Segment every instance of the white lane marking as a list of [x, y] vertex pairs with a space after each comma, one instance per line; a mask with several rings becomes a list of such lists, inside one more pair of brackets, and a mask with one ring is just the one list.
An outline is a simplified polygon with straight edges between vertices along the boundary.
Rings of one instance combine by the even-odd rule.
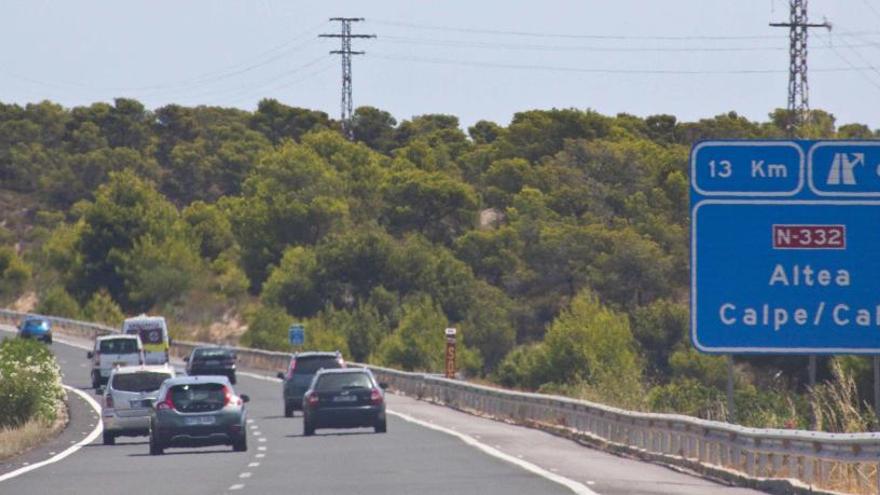
[[[16, 477], [20, 475], [39, 468], [62, 460], [94, 441], [103, 432], [103, 427], [102, 423], [98, 423], [90, 434], [79, 442], [71, 441], [74, 445], [46, 460], [23, 467], [0, 476], [0, 482]], [[92, 397], [85, 392], [70, 386], [62, 384], [65, 389], [76, 394], [86, 401], [94, 410], [100, 413], [101, 407]]]
[[260, 431], [256, 430], [251, 432], [255, 436], [261, 436], [261, 435]]
[[231, 485], [229, 488], [230, 491], [241, 490], [246, 485], [242, 484], [234, 484], [236, 485]]
[[263, 451], [267, 450], [265, 446], [260, 446], [259, 445], [258, 450]]
[[589, 485], [595, 485], [595, 481], [591, 481], [591, 480], [586, 482], [588, 486]]
[[406, 421], [420, 426], [438, 431], [457, 437], [465, 443], [474, 447], [489, 455], [503, 460], [513, 464], [537, 475], [564, 486], [579, 495], [600, 495], [578, 482], [546, 470], [532, 463], [506, 454], [493, 447], [479, 441], [470, 436], [451, 429], [425, 422], [403, 413], [387, 410], [387, 413], [398, 417]]
[[245, 422], [249, 423], [249, 424], [254, 422], [254, 420], [252, 419], [247, 419], [247, 421]]
[[248, 467], [258, 467], [260, 464], [260, 462], [252, 462], [248, 464]]
[[[251, 429], [258, 429], [258, 425], [254, 425], [256, 424], [250, 426]], [[251, 421], [253, 420], [249, 420], [247, 421]]]
[[259, 437], [257, 440], [260, 442], [266, 442], [266, 438], [264, 437]]
[[240, 474], [239, 477], [243, 479], [248, 478], [250, 478], [252, 474], [251, 472], [244, 472]]
[[265, 454], [263, 453], [259, 453], [257, 454], [256, 454], [255, 458], [260, 459], [265, 457]]

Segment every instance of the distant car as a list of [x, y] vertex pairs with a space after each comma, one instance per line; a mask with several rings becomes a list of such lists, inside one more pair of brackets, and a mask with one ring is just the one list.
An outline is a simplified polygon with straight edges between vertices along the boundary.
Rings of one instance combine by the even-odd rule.
[[304, 394], [309, 387], [316, 373], [321, 369], [333, 369], [344, 368], [345, 364], [340, 352], [304, 352], [295, 354], [291, 359], [286, 373], [279, 372], [277, 376], [283, 381], [282, 390], [285, 417], [292, 417], [296, 409], [302, 409], [302, 402]]
[[18, 336], [22, 338], [30, 338], [43, 341], [44, 342], [50, 344], [52, 343], [52, 333], [51, 324], [49, 320], [45, 318], [33, 316], [28, 316], [23, 320], [19, 326]]
[[144, 350], [138, 335], [125, 335], [115, 334], [96, 338], [94, 349], [86, 354], [88, 359], [92, 360], [92, 368], [91, 375], [93, 388], [97, 389], [102, 385], [106, 383], [115, 367], [141, 365], [145, 364]]
[[236, 384], [236, 354], [234, 350], [220, 347], [196, 347], [189, 356], [185, 357], [187, 375], [217, 375], [226, 376], [232, 384]]
[[170, 379], [164, 382], [159, 391], [158, 396], [151, 412], [149, 451], [151, 455], [161, 455], [168, 447], [194, 447], [210, 445], [231, 445], [234, 451], [242, 452], [247, 450], [246, 408], [244, 404], [250, 401], [247, 395], [236, 395], [230, 382], [225, 376], [185, 376]]
[[144, 436], [149, 435], [151, 409], [163, 382], [175, 376], [174, 369], [166, 365], [160, 366], [128, 366], [116, 368], [112, 371], [103, 395], [104, 405], [102, 410], [103, 440], [104, 445], [113, 445], [117, 436]]
[[303, 400], [303, 432], [305, 436], [312, 436], [317, 428], [339, 428], [372, 427], [376, 433], [385, 433], [387, 429], [384, 394], [384, 384], [379, 384], [369, 370], [360, 368], [324, 370], [317, 373]]

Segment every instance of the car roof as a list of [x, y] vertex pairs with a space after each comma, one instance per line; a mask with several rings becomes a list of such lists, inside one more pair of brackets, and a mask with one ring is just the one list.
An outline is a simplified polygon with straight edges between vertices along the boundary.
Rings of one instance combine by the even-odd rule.
[[299, 352], [293, 355], [294, 359], [317, 357], [331, 357], [336, 358], [342, 354], [338, 351], [308, 351], [306, 352]]
[[371, 374], [368, 369], [364, 368], [354, 367], [350, 367], [348, 368], [340, 368], [322, 369], [318, 370], [317, 375], [334, 374], [364, 373]]
[[194, 351], [199, 350], [221, 350], [233, 352], [236, 351], [232, 348], [218, 345], [200, 345], [202, 346], [198, 346], [193, 349]]
[[165, 381], [165, 383], [168, 387], [178, 385], [184, 385], [202, 383], [212, 383], [223, 384], [228, 386], [232, 386], [229, 380], [226, 376], [214, 375], [200, 375], [192, 376], [186, 375], [184, 376], [179, 376]]
[[111, 334], [109, 335], [100, 336], [95, 340], [101, 341], [105, 340], [118, 339], [135, 339], [139, 340], [139, 337], [137, 335], [127, 334]]
[[164, 316], [149, 316], [145, 314], [142, 314], [137, 316], [131, 317], [124, 320], [125, 323], [132, 322], [140, 322], [138, 321], [153, 322], [160, 320], [164, 322], [165, 320]]
[[166, 364], [167, 365], [147, 365], [125, 366], [114, 368], [113, 373], [116, 374], [132, 374], [142, 372], [169, 372], [173, 374], [175, 370]]

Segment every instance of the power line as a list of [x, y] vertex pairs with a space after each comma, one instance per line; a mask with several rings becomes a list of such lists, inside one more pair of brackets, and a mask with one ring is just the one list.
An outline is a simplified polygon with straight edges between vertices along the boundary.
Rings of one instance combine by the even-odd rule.
[[[511, 69], [520, 70], [543, 70], [548, 71], [599, 74], [667, 75], [717, 75], [782, 74], [789, 71], [781, 69], [729, 69], [717, 70], [641, 69], [595, 68], [522, 64], [512, 64], [482, 61], [470, 61], [449, 59], [418, 57], [402, 54], [373, 54], [375, 58], [393, 61], [406, 61], [410, 62], [483, 68]], [[861, 67], [853, 65], [849, 67], [834, 67], [814, 69], [814, 72], [850, 72], [870, 70], [871, 67]]]
[[[666, 52], [676, 53], [729, 52], [782, 51], [787, 49], [779, 46], [727, 47], [652, 47], [648, 46], [628, 47], [584, 45], [547, 45], [498, 43], [494, 42], [428, 38], [419, 38], [383, 35], [382, 39], [376, 42], [391, 44], [422, 45], [428, 46], [494, 49], [534, 51], [556, 51], [561, 52], [568, 51], [641, 53]], [[862, 43], [852, 47], [864, 47], [877, 46], [877, 43]]]
[[326, 38], [338, 38], [342, 41], [340, 50], [334, 50], [329, 53], [341, 55], [342, 67], [341, 115], [343, 131], [349, 139], [353, 139], [353, 129], [351, 124], [353, 112], [351, 55], [364, 55], [365, 51], [352, 51], [351, 46], [351, 40], [354, 38], [376, 38], [376, 35], [368, 34], [352, 34], [351, 29], [351, 22], [363, 22], [365, 18], [356, 18], [336, 17], [329, 20], [340, 22], [340, 34], [320, 34], [319, 37]]
[[801, 124], [809, 115], [809, 93], [807, 64], [808, 42], [808, 32], [809, 28], [822, 27], [831, 30], [831, 26], [828, 22], [818, 23], [808, 23], [807, 0], [789, 0], [790, 10], [790, 18], [788, 23], [770, 23], [770, 27], [789, 27], [790, 48], [788, 99], [788, 109], [794, 119], [788, 123], [789, 133], [793, 134], [795, 126]]
[[[606, 40], [641, 40], [678, 41], [697, 40], [701, 41], [712, 40], [749, 40], [772, 39], [777, 40], [782, 37], [778, 35], [611, 35], [568, 33], [555, 33], [473, 28], [413, 23], [409, 22], [390, 20], [370, 20], [378, 24], [415, 29], [477, 34], [547, 38], [560, 38]], [[854, 31], [844, 33], [852, 35], [878, 35], [880, 31], [874, 30], [870, 31]]]

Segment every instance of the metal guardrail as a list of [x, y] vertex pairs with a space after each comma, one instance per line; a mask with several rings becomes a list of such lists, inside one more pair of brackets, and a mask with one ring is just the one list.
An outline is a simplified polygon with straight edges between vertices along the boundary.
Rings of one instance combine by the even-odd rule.
[[[880, 494], [880, 433], [837, 434], [811, 431], [751, 428], [679, 415], [627, 411], [595, 403], [558, 396], [513, 391], [444, 378], [428, 374], [406, 372], [367, 365], [378, 378], [400, 393], [499, 420], [540, 427], [611, 450], [663, 462], [681, 465], [706, 473], [739, 481], [775, 479], [797, 480], [787, 489], [796, 489], [800, 485], [814, 493], [816, 489], [853, 493]], [[242, 366], [271, 372], [286, 370], [291, 354], [244, 348], [235, 348]], [[120, 331], [107, 326], [48, 316], [57, 332], [88, 339]], [[171, 354], [181, 358], [201, 343], [174, 341]], [[0, 322], [17, 323], [26, 314], [0, 309]]]

